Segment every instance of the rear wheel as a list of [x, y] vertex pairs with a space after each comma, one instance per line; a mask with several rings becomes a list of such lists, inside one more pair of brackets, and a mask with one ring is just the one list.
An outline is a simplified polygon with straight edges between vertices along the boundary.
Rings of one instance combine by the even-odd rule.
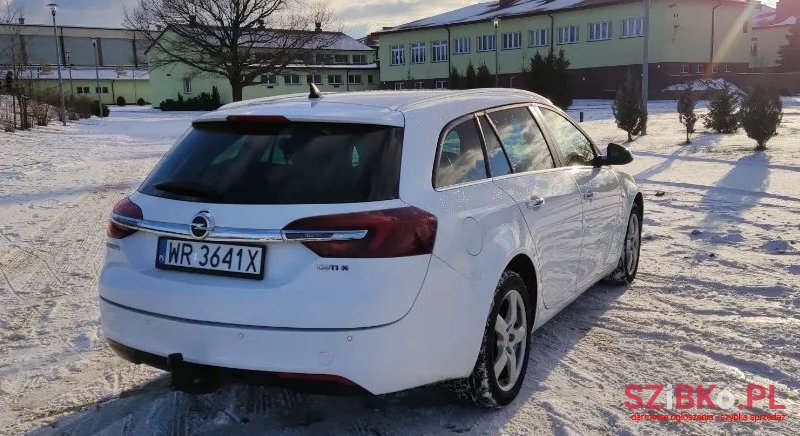
[[512, 271], [506, 271], [499, 281], [486, 327], [480, 353], [472, 374], [467, 379], [456, 381], [457, 390], [480, 407], [494, 407], [507, 405], [516, 397], [524, 381], [530, 351], [529, 347], [530, 331], [533, 315], [533, 307], [525, 284], [520, 275]]
[[607, 281], [615, 284], [622, 285], [632, 283], [635, 279], [638, 269], [640, 255], [641, 241], [641, 217], [638, 204], [634, 204], [629, 219], [621, 255], [616, 269], [607, 277]]

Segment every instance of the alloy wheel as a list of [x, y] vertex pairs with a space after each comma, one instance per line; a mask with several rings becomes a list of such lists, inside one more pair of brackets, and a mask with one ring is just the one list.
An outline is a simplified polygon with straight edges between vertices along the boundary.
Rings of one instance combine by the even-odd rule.
[[527, 342], [527, 314], [523, 298], [519, 291], [512, 289], [505, 296], [502, 301], [496, 318], [494, 330], [496, 339], [495, 357], [493, 366], [495, 379], [500, 389], [507, 392], [513, 388], [520, 376], [523, 367]]

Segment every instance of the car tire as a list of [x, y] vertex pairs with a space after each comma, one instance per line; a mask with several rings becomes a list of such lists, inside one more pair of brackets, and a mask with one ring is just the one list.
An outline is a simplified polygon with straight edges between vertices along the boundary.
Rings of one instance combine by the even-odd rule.
[[530, 296], [523, 280], [519, 274], [513, 271], [505, 271], [501, 277], [497, 286], [487, 322], [478, 358], [470, 377], [454, 382], [456, 390], [460, 397], [470, 400], [477, 406], [485, 408], [493, 408], [507, 405], [518, 395], [525, 378], [530, 350], [530, 337], [534, 311]]
[[641, 247], [642, 215], [638, 204], [634, 204], [628, 222], [624, 243], [617, 267], [606, 279], [606, 282], [620, 286], [630, 284], [635, 280], [638, 270]]

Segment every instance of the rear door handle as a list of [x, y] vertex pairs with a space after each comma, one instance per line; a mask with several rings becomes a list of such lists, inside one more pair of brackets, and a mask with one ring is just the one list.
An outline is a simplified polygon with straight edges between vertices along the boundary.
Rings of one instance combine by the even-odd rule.
[[586, 199], [593, 199], [594, 197], [594, 193], [592, 192], [586, 192], [583, 194], [583, 198]]
[[526, 202], [527, 207], [530, 209], [537, 209], [541, 207], [541, 206], [545, 204], [545, 199], [541, 197], [535, 195], [530, 198], [530, 200]]

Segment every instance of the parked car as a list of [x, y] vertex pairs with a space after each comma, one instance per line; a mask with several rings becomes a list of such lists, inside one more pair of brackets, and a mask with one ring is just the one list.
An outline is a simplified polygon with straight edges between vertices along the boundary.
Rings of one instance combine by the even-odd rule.
[[175, 387], [188, 390], [213, 385], [232, 376], [274, 381], [348, 386], [374, 394], [383, 394], [447, 380], [482, 406], [507, 405], [519, 392], [528, 366], [531, 333], [603, 278], [621, 284], [633, 282], [638, 268], [643, 199], [632, 178], [612, 167], [633, 160], [626, 148], [612, 143], [602, 155], [587, 134], [566, 115], [541, 96], [518, 90], [485, 89], [466, 91], [375, 92], [281, 97], [233, 104], [199, 117], [136, 191], [115, 206], [108, 229], [107, 257], [99, 280], [102, 327], [113, 349], [126, 359], [171, 371]]

